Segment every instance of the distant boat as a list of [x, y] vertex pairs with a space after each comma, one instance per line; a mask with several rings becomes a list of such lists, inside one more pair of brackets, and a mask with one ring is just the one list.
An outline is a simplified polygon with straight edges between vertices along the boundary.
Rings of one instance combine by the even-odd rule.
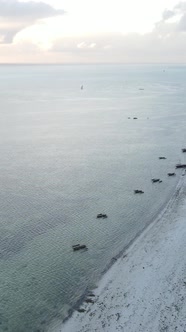
[[100, 214], [97, 215], [98, 220], [100, 218], [105, 218], [109, 217], [105, 214], [100, 213]]
[[159, 182], [160, 182], [160, 179], [156, 178], [154, 178], [150, 180], [154, 183]]
[[177, 174], [173, 173], [168, 173], [168, 176], [175, 176]]
[[89, 249], [85, 246], [87, 245], [83, 245], [77, 244], [78, 245], [74, 245], [72, 246], [73, 250], [73, 251], [77, 251], [83, 249]]
[[166, 157], [159, 157], [160, 161], [162, 159], [166, 159]]
[[83, 90], [83, 85], [81, 85], [81, 90]]
[[186, 168], [186, 164], [178, 164], [177, 163], [176, 168]]
[[182, 148], [182, 152], [186, 152], [186, 148]]
[[141, 190], [134, 190], [135, 195], [136, 194], [140, 193], [138, 194], [143, 194], [145, 192]]

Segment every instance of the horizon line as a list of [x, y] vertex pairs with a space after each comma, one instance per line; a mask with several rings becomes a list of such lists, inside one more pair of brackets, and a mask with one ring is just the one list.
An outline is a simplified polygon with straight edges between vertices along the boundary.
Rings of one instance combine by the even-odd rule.
[[186, 65], [186, 62], [179, 62], [181, 63], [173, 62], [152, 62], [143, 62], [145, 63], [139, 62], [112, 62], [108, 63], [102, 62], [96, 63], [92, 62], [88, 63], [80, 63], [82, 62], [77, 63], [73, 62], [74, 63], [45, 63], [39, 62], [35, 63], [29, 62], [22, 62], [12, 63], [14, 62], [7, 63], [2, 63], [4, 62], [0, 63], [0, 66], [9, 65], [44, 65], [42, 66], [48, 65], [52, 65], [50, 66], [56, 65], [54, 66], [61, 65]]

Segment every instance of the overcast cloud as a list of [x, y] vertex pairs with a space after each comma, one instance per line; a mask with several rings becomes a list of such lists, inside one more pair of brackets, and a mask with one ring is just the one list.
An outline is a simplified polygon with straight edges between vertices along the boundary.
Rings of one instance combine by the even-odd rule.
[[171, 10], [166, 9], [163, 13], [160, 21], [156, 23], [152, 32], [144, 34], [132, 33], [134, 34], [105, 34], [98, 36], [91, 36], [84, 38], [62, 38], [55, 41], [51, 50], [52, 52], [71, 53], [75, 52], [78, 57], [79, 61], [85, 61], [86, 58], [93, 62], [95, 58], [101, 61], [114, 62], [186, 62], [186, 2], [181, 2]]
[[24, 2], [16, 0], [0, 0], [0, 43], [11, 43], [15, 34], [23, 29], [28, 26], [35, 23], [36, 21], [40, 19], [52, 17], [64, 14], [64, 10], [58, 10], [47, 4], [43, 2], [36, 2], [34, 1]]
[[[12, 46], [12, 48], [19, 58], [25, 61], [36, 62], [69, 62], [90, 63], [109, 62], [158, 63], [177, 63], [186, 63], [186, 1], [178, 3], [173, 9], [165, 9], [160, 20], [154, 24], [154, 28], [151, 32], [142, 34], [137, 33], [104, 33], [100, 34], [92, 33], [91, 35], [65, 36], [62, 37], [62, 33], [58, 33], [58, 38], [52, 35], [48, 43], [49, 32], [51, 31], [46, 24], [42, 24], [42, 33], [32, 38], [32, 30], [29, 32], [31, 37], [29, 40], [28, 36], [28, 32], [23, 36], [17, 35]], [[13, 0], [8, 2], [12, 7], [9, 9], [5, 1], [0, 0], [0, 33], [4, 36], [3, 43], [10, 43], [17, 32], [41, 19], [63, 14], [64, 10], [57, 10], [41, 1], [40, 3], [30, 2], [25, 3]], [[8, 29], [6, 24], [10, 19], [11, 24]], [[6, 50], [11, 50], [11, 44], [8, 44]], [[34, 25], [36, 33], [37, 33], [37, 25]], [[4, 46], [3, 54], [5, 55], [6, 51]], [[18, 8], [14, 13], [13, 8]], [[60, 24], [60, 17], [57, 24]], [[53, 21], [51, 18], [51, 25]]]

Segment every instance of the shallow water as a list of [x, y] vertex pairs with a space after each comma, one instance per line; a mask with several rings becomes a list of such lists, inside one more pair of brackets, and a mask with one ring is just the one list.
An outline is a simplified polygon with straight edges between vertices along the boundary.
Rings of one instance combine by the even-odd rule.
[[[176, 162], [185, 161], [185, 155], [181, 153], [181, 148], [186, 146], [185, 131], [186, 118], [185, 109], [186, 66], [99, 66], [0, 66], [1, 79], [0, 86], [0, 122], [1, 140], [0, 179], [1, 183], [0, 216], [0, 331], [18, 332], [27, 331], [45, 331], [52, 321], [53, 328], [63, 319], [85, 290], [93, 288], [113, 257], [119, 253], [162, 209], [173, 194], [181, 172], [176, 170], [176, 177], [168, 177], [167, 172], [174, 171]], [[85, 243], [89, 250], [85, 252], [73, 252], [71, 246], [76, 243]], [[95, 219], [98, 213], [106, 213], [109, 217], [104, 220]], [[152, 177], [160, 178], [164, 181], [160, 184], [151, 184]], [[134, 189], [142, 189], [145, 193], [141, 195], [134, 195]], [[166, 156], [167, 160], [159, 160], [158, 156]]]

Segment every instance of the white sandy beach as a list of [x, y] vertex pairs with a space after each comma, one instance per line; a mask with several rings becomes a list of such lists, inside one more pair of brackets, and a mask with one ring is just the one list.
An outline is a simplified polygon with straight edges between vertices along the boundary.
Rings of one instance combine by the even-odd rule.
[[[103, 331], [112, 332], [116, 331], [135, 332], [174, 332], [182, 332], [186, 331], [186, 202], [185, 185], [182, 185], [164, 213], [159, 220], [155, 220], [103, 277], [94, 293], [95, 297], [88, 297], [95, 303], [83, 303], [81, 307], [86, 312], [74, 312], [73, 316], [61, 327], [61, 332], [84, 332]], [[182, 177], [182, 181], [186, 180]]]

